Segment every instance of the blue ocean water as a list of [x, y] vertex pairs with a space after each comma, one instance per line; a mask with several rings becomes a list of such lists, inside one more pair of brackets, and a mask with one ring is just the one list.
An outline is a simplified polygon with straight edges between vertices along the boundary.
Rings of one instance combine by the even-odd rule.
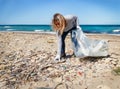
[[[47, 31], [50, 32], [48, 31], [52, 32], [53, 31], [51, 25], [0, 25], [0, 31], [29, 31], [36, 32], [43, 31]], [[120, 34], [120, 25], [80, 25], [80, 26], [85, 33], [99, 33], [104, 34], [102, 33], [107, 34]]]

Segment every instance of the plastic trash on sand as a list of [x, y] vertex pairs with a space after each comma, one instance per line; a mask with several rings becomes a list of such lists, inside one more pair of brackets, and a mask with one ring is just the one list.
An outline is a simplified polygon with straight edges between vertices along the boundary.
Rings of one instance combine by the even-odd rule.
[[85, 57], [89, 56], [94, 57], [103, 56], [107, 56], [108, 54], [108, 46], [107, 41], [101, 40], [89, 39], [83, 32], [79, 26], [77, 26], [77, 29], [73, 30], [72, 33], [72, 42], [74, 53], [76, 57]]

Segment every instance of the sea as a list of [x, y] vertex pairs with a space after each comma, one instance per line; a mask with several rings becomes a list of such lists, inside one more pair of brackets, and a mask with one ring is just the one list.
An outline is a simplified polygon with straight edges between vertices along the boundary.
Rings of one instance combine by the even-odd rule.
[[[0, 32], [5, 31], [12, 31], [10, 32], [18, 31], [21, 32], [19, 31], [30, 32], [54, 32], [51, 26], [52, 25], [0, 25]], [[111, 34], [120, 35], [120, 25], [80, 25], [80, 26], [82, 29], [84, 33], [87, 33], [98, 34], [96, 33], [101, 34]]]

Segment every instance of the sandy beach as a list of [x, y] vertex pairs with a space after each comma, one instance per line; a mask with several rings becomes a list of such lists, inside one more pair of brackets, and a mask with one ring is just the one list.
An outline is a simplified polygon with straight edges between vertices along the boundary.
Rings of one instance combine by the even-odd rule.
[[57, 42], [56, 35], [54, 34], [36, 33], [14, 32], [0, 32], [0, 89], [62, 89], [114, 89], [120, 89], [120, 71], [115, 72], [116, 68], [120, 68], [120, 36], [111, 35], [103, 34], [87, 34], [88, 37], [92, 39], [103, 39], [107, 41], [108, 41], [109, 52], [109, 56], [107, 57], [99, 57], [95, 58], [91, 57], [87, 58], [79, 58], [72, 56], [73, 52], [71, 48], [72, 48], [71, 41], [69, 36], [67, 36], [66, 43], [66, 51], [67, 57], [65, 58], [60, 62], [55, 62], [54, 59], [56, 55], [57, 47]]

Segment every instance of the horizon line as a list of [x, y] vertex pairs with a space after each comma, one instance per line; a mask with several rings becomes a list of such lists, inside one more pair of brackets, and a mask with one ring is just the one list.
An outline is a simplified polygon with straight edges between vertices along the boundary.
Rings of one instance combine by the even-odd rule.
[[[1, 25], [52, 25], [50, 24], [0, 24]], [[81, 25], [120, 25], [120, 24], [78, 24]]]

